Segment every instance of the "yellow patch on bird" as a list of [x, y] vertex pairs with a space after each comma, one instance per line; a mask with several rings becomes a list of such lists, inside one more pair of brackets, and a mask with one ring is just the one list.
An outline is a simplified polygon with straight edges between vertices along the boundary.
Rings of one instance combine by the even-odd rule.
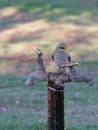
[[68, 48], [67, 46], [63, 46], [62, 49], [65, 53], [66, 52]]

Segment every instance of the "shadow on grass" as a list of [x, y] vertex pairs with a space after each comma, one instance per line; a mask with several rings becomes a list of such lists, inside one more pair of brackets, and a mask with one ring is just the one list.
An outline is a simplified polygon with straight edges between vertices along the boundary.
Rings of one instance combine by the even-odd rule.
[[[45, 20], [49, 22], [55, 21], [56, 22], [64, 22], [79, 25], [85, 25], [83, 26], [93, 25], [98, 23], [98, 17], [95, 17], [98, 15], [97, 2], [98, 4], [97, 0], [92, 1], [90, 0], [88, 3], [88, 0], [84, 1], [78, 0], [74, 0], [74, 2], [71, 0], [68, 1], [50, 0], [51, 1], [47, 0], [48, 1], [42, 0], [36, 1], [32, 0], [26, 1], [25, 0], [19, 1], [19, 0], [10, 2], [6, 0], [5, 1], [1, 0], [0, 3], [0, 9], [4, 11], [2, 12], [1, 10], [0, 28], [0, 32], [2, 32], [9, 29], [17, 28], [16, 26], [19, 24], [24, 24], [24, 29], [25, 27], [25, 23], [33, 22], [36, 20]], [[33, 32], [22, 34], [20, 32], [20, 36], [19, 33], [19, 31], [12, 34], [11, 32], [11, 35], [8, 40], [5, 40], [5, 38], [0, 38], [3, 39], [4, 39], [4, 41], [16, 43], [17, 42], [32, 41], [32, 39], [34, 40], [38, 40], [42, 38], [42, 35], [47, 31], [45, 30], [38, 30]], [[85, 36], [84, 35], [85, 32], [83, 32], [83, 37], [81, 38], [81, 34], [77, 35], [75, 39], [76, 41], [74, 42], [81, 42], [81, 39], [83, 40]], [[12, 10], [5, 10], [8, 8], [14, 8], [17, 10], [13, 13], [8, 13]], [[5, 14], [3, 17], [3, 12]], [[11, 11], [13, 12], [13, 10]], [[86, 37], [88, 37], [87, 35]], [[31, 27], [32, 29], [32, 26]]]
[[14, 43], [14, 44], [19, 42], [23, 42], [26, 41], [24, 42], [28, 41], [29, 41], [29, 42], [33, 40], [34, 41], [35, 40], [39, 40], [42, 36], [45, 31], [44, 29], [39, 29], [39, 30], [32, 32], [31, 32], [24, 34], [20, 34], [19, 36], [19, 32], [15, 32], [10, 38], [8, 41], [9, 42]]
[[[1, 23], [3, 23], [0, 28], [2, 29], [7, 27], [11, 27], [13, 24], [18, 23], [33, 21], [35, 19], [44, 19], [48, 21], [54, 21], [58, 22], [62, 19], [65, 18], [65, 20], [67, 16], [76, 16], [81, 14], [85, 12], [88, 12], [91, 16], [89, 20], [97, 23], [98, 19], [93, 16], [98, 16], [98, 7], [97, 9], [98, 3], [97, 5], [98, 1], [97, 0], [89, 1], [88, 0], [84, 1], [78, 0], [74, 0], [74, 3], [73, 0], [65, 1], [60, 1], [56, 0], [52, 1], [46, 0], [48, 1], [42, 0], [37, 1], [32, 0], [28, 1], [22, 0], [23, 1], [16, 0], [18, 1], [12, 1], [10, 2], [6, 0], [5, 1], [1, 0], [0, 3], [0, 8], [3, 9], [9, 7], [13, 7], [17, 9], [19, 11], [25, 12], [26, 13], [21, 13], [20, 16], [20, 18], [16, 19], [17, 15], [19, 15], [19, 14], [16, 13], [10, 16], [9, 16], [2, 18], [1, 19]], [[68, 22], [72, 22], [76, 24], [84, 24], [78, 21], [73, 19], [69, 19]], [[31, 13], [31, 14], [28, 15], [26, 12]], [[7, 22], [4, 21], [9, 21], [9, 24], [7, 24]], [[12, 20], [11, 23], [10, 25], [10, 20]], [[90, 23], [88, 21], [88, 23], [86, 25]]]
[[[3, 16], [0, 20], [0, 30], [4, 30], [12, 27], [16, 24], [20, 23], [24, 23], [32, 21], [33, 22], [35, 18], [34, 15], [31, 15], [27, 13], [19, 12], [16, 11], [16, 12], [8, 16], [4, 17]], [[6, 10], [5, 9], [5, 11], [6, 11]]]

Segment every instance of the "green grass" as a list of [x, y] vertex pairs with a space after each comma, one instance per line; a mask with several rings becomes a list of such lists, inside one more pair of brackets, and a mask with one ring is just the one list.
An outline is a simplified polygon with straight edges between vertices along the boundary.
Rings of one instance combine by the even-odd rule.
[[39, 82], [36, 86], [32, 87], [29, 87], [25, 86], [25, 78], [11, 75], [3, 75], [5, 76], [0, 76], [1, 81], [0, 82], [0, 130], [37, 130], [41, 130], [46, 129], [47, 126], [46, 125], [47, 121], [46, 116], [47, 105], [46, 100], [47, 98], [46, 93], [46, 84], [39, 84]]
[[[6, 0], [1, 0], [0, 3], [0, 8], [13, 7], [19, 10], [19, 11], [23, 11], [32, 13], [32, 15], [34, 15], [36, 19], [46, 19], [48, 21], [60, 21], [60, 19], [63, 19], [65, 21], [66, 16], [73, 15], [73, 16], [75, 15], [79, 15], [83, 13], [83, 12], [87, 12], [91, 14], [90, 20], [94, 22], [96, 21], [97, 22], [93, 16], [97, 16], [98, 15], [97, 11], [98, 13], [98, 3], [97, 5], [98, 1], [97, 0], [93, 0], [93, 1], [90, 0], [88, 4], [86, 1], [76, 0], [74, 0], [74, 3], [73, 0], [60, 1], [58, 0], [57, 1], [53, 0], [40, 0], [36, 1], [32, 0], [27, 1], [25, 0], [20, 1], [18, 0], [15, 1], [11, 0], [10, 2]], [[79, 23], [80, 22], [76, 20], [76, 21], [73, 22]], [[69, 23], [69, 20], [68, 21]]]
[[[26, 77], [17, 76], [11, 75], [1, 75], [0, 78], [0, 126], [0, 130], [47, 130], [47, 83], [45, 82], [41, 83], [39, 82], [34, 85], [35, 86], [27, 87], [25, 84]], [[97, 105], [98, 99], [98, 88], [96, 83], [94, 86], [90, 87], [84, 83], [69, 83], [65, 84], [65, 122], [66, 130], [97, 130], [98, 128], [98, 103]], [[98, 76], [95, 76], [95, 79], [98, 80]]]

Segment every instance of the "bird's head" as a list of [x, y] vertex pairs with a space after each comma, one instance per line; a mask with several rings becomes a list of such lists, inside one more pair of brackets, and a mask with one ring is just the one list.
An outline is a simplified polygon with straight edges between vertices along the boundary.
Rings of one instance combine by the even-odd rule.
[[67, 51], [68, 47], [65, 42], [61, 41], [63, 42], [61, 42], [57, 45], [57, 49], [60, 51], [65, 52]]

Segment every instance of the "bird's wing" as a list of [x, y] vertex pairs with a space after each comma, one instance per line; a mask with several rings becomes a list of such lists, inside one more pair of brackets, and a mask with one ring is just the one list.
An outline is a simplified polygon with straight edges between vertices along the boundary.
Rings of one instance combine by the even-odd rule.
[[54, 60], [54, 54], [53, 52], [52, 56], [53, 62]]
[[69, 54], [68, 59], [68, 61], [71, 62], [71, 58]]

